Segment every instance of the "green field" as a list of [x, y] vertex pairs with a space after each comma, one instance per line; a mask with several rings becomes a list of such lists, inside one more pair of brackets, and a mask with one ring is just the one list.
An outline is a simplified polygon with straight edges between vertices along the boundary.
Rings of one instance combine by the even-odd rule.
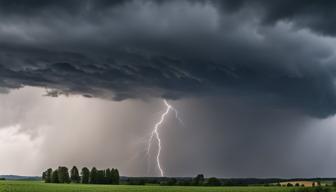
[[35, 181], [0, 181], [0, 192], [111, 192], [161, 192], [289, 192], [294, 188], [280, 187], [190, 187], [168, 186], [142, 186], [120, 185], [94, 185], [72, 184], [46, 184], [41, 182]]

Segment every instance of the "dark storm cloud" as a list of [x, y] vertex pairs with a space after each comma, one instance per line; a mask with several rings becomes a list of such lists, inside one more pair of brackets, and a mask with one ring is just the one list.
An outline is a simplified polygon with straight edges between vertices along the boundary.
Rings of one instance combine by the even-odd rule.
[[227, 0], [221, 1], [219, 0], [215, 2], [224, 6], [221, 6], [227, 10], [235, 10], [235, 11], [244, 7], [253, 6], [263, 13], [263, 22], [270, 24], [274, 24], [275, 22], [283, 20], [292, 21], [300, 27], [306, 27], [312, 30], [326, 35], [330, 35], [334, 36], [336, 33], [335, 20], [335, 16], [336, 2], [331, 0], [322, 1], [308, 0], [300, 0], [296, 1], [286, 0], [274, 0], [270, 1], [266, 0], [236, 0], [238, 1]]
[[45, 87], [51, 89], [47, 94], [54, 96], [61, 94], [80, 94], [90, 97], [100, 97], [118, 100], [130, 98], [162, 97], [173, 98], [192, 96], [228, 94], [247, 98], [269, 104], [295, 108], [306, 113], [320, 117], [324, 117], [336, 113], [336, 96], [334, 84], [335, 72], [335, 45], [333, 21], [326, 17], [332, 18], [334, 6], [332, 1], [294, 1], [222, 1], [128, 1], [0, 1], [0, 86], [7, 88], [16, 88], [26, 85]]

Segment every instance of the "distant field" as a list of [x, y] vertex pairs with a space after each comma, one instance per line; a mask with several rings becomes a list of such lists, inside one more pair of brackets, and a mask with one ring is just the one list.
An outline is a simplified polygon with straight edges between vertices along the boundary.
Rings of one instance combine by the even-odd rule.
[[173, 192], [288, 192], [294, 188], [280, 187], [188, 187], [166, 186], [141, 186], [119, 185], [114, 186], [110, 185], [93, 185], [71, 184], [46, 184], [41, 182], [35, 181], [0, 181], [0, 192], [111, 192]]
[[[288, 185], [286, 184], [291, 183], [293, 186], [298, 183], [299, 185], [303, 185], [307, 187], [311, 187], [315, 185], [316, 186], [317, 186], [317, 182], [311, 181], [292, 181], [288, 182], [282, 182], [279, 184], [284, 185]], [[321, 183], [322, 186], [324, 186], [328, 183]]]

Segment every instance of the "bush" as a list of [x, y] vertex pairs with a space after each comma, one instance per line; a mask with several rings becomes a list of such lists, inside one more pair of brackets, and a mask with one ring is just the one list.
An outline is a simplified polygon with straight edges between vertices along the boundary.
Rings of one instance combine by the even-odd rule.
[[131, 185], [145, 185], [145, 181], [142, 179], [138, 180], [128, 180], [127, 179], [126, 184]]
[[177, 179], [175, 178], [169, 178], [168, 180], [160, 182], [160, 185], [167, 186], [172, 186], [177, 184]]
[[204, 180], [204, 175], [202, 174], [198, 174], [194, 179], [193, 177], [192, 184], [192, 185], [196, 186], [201, 185], [203, 185], [205, 178]]
[[179, 181], [178, 180], [177, 185], [182, 186], [190, 186], [191, 185], [191, 181], [183, 180], [185, 181]]
[[330, 189], [325, 187], [310, 187], [308, 188], [297, 188], [292, 190], [291, 192], [330, 192]]
[[220, 180], [214, 177], [212, 177], [208, 179], [206, 184], [208, 185], [206, 186], [220, 186], [221, 184]]

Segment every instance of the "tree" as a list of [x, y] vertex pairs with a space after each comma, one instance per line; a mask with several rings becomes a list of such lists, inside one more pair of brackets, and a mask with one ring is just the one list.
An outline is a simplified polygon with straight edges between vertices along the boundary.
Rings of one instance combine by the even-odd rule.
[[58, 170], [55, 170], [52, 172], [51, 183], [59, 183], [59, 178], [58, 177], [59, 173], [58, 175]]
[[73, 166], [73, 167], [70, 172], [71, 177], [70, 175], [71, 182], [75, 183], [79, 183], [80, 182], [80, 178], [78, 170], [76, 166]]
[[47, 171], [45, 173], [45, 182], [47, 183], [51, 183], [52, 181], [52, 172], [53, 172], [51, 168], [47, 169]]
[[70, 183], [70, 179], [68, 169], [69, 168], [65, 167], [60, 166], [58, 169], [58, 177], [59, 183]]
[[117, 169], [112, 168], [111, 171], [111, 180], [112, 182], [110, 183], [115, 184], [119, 184], [120, 177], [119, 172]]
[[192, 185], [197, 185], [195, 186], [199, 185], [202, 185], [204, 182], [204, 175], [202, 174], [198, 174], [194, 179], [193, 177]]
[[108, 184], [112, 184], [112, 176], [111, 171], [108, 167], [108, 170], [107, 168], [105, 172], [106, 182]]
[[44, 180], [45, 182], [46, 178], [46, 171], [42, 173], [42, 180]]
[[120, 180], [120, 177], [118, 169], [115, 169], [115, 175], [114, 180], [115, 178], [115, 184], [119, 184]]
[[54, 172], [51, 168], [48, 169], [42, 173], [42, 179], [47, 183], [71, 183], [69, 182], [78, 183], [82, 182], [81, 183], [85, 184], [89, 183], [94, 184], [119, 184], [120, 177], [118, 169], [114, 169], [98, 170], [94, 167], [90, 170], [86, 167], [82, 168], [81, 173], [81, 177], [79, 174], [78, 168], [75, 166], [72, 167], [69, 175], [69, 171], [67, 167], [63, 166], [59, 166]]
[[90, 173], [89, 169], [86, 167], [82, 168], [81, 174], [82, 176], [82, 181], [80, 181], [84, 184], [88, 184], [89, 183]]
[[94, 167], [93, 167], [90, 172], [90, 183], [92, 184], [96, 184], [97, 182], [97, 169]]
[[212, 177], [207, 180], [207, 185], [210, 186], [220, 186], [221, 184], [220, 180], [214, 177]]
[[103, 170], [98, 170], [97, 173], [97, 177], [96, 178], [97, 184], [104, 184], [105, 182], [105, 171]]

